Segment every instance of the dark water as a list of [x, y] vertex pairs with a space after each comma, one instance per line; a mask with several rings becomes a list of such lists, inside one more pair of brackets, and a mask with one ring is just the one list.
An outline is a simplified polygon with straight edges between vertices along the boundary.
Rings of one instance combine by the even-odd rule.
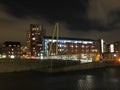
[[0, 74], [0, 90], [120, 90], [120, 67], [115, 67], [117, 68], [110, 68], [95, 70], [89, 71], [85, 71], [70, 73], [54, 74], [56, 75], [50, 74], [45, 74], [38, 72], [34, 72], [32, 71], [28, 72], [14, 73]]

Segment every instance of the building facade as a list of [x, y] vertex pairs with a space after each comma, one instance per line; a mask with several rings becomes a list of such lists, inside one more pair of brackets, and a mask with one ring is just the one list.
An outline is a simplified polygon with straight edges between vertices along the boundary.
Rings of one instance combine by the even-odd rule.
[[53, 57], [55, 56], [57, 58], [56, 56], [62, 57], [62, 56], [66, 57], [70, 57], [75, 59], [92, 60], [100, 60], [101, 55], [101, 52], [105, 51], [104, 50], [104, 46], [103, 39], [97, 40], [88, 39], [72, 38], [61, 37], [55, 36], [54, 38], [50, 36], [46, 36], [46, 30], [43, 26], [36, 24], [31, 24], [30, 27], [30, 31], [28, 31], [27, 36], [27, 43], [28, 53], [27, 55], [31, 58], [39, 58], [44, 57], [46, 58]]
[[[91, 60], [99, 60], [100, 58], [100, 54], [101, 50], [99, 41], [97, 40], [87, 39], [71, 38], [59, 37], [59, 39], [58, 40], [54, 39], [51, 38], [53, 37], [43, 37], [43, 47], [44, 55], [47, 56], [57, 56], [55, 55], [62, 56], [72, 56], [70, 57], [76, 59]], [[50, 50], [51, 47], [51, 52]], [[52, 43], [52, 47], [51, 45]]]
[[106, 46], [107, 48], [105, 53], [103, 53], [104, 60], [120, 60], [120, 42], [115, 42], [113, 43], [107, 44]]
[[7, 41], [3, 43], [3, 46], [1, 50], [1, 56], [2, 58], [15, 59], [15, 58], [19, 59], [21, 55], [21, 43], [19, 42]]
[[31, 24], [30, 27], [30, 31], [27, 32], [27, 41], [28, 55], [29, 56], [35, 58], [33, 57], [38, 57], [40, 52], [41, 52], [43, 47], [42, 42], [42, 36], [45, 35], [45, 31], [46, 31], [44, 27], [41, 25], [35, 24]]

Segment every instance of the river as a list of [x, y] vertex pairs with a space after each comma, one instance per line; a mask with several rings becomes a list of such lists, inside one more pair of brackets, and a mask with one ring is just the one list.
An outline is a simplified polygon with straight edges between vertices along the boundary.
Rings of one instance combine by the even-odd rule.
[[116, 67], [112, 68], [100, 69], [85, 71], [81, 71], [68, 73], [50, 74], [45, 74], [38, 72], [33, 71], [25, 72], [20, 72], [8, 73], [0, 74], [0, 90], [120, 90], [120, 67]]

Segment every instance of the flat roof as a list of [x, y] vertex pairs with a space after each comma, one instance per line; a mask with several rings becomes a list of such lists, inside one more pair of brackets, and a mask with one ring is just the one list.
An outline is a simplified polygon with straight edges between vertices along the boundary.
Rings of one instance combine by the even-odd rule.
[[[65, 40], [76, 40], [89, 41], [94, 41], [96, 40], [83, 38], [78, 38], [66, 37], [58, 37], [58, 39]], [[52, 39], [52, 36], [43, 36], [43, 38], [48, 39]], [[57, 37], [53, 38], [56, 39], [56, 38]]]

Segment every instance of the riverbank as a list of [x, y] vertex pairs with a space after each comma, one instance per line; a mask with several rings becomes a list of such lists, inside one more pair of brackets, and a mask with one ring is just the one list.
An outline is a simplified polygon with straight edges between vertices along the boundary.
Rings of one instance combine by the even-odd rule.
[[103, 69], [109, 67], [113, 67], [120, 66], [120, 63], [118, 63], [111, 61], [106, 61], [102, 62], [94, 62], [84, 63], [77, 65], [70, 66], [59, 68], [49, 68], [45, 70], [37, 70], [39, 71], [47, 73], [62, 73], [65, 72], [63, 73], [68, 72], [72, 72], [81, 71], [85, 71], [99, 69]]
[[15, 59], [10, 60], [6, 59], [2, 59], [1, 61], [0, 59], [0, 73], [15, 72], [28, 71], [32, 71], [30, 70], [37, 71], [38, 70], [42, 72], [44, 71], [45, 73], [47, 69], [51, 68], [51, 63], [52, 65], [52, 67], [55, 68], [63, 68], [63, 67], [76, 65], [79, 63], [75, 61], [66, 60], [68, 61], [60, 60], [54, 60], [56, 59], [52, 60], [48, 60], [50, 59], [44, 60], [38, 60], [30, 59], [32, 60], [28, 59], [30, 60], [26, 59], [22, 60], [24, 59], [20, 60], [22, 59], [15, 60]]
[[94, 62], [84, 63], [80, 63], [79, 61], [63, 60], [0, 60], [0, 73], [16, 72], [27, 71], [36, 71], [44, 73], [54, 73], [69, 72], [79, 71], [88, 70], [94, 69], [103, 68], [114, 66], [120, 66], [120, 63], [118, 63], [111, 61], [105, 61], [99, 62], [101, 61]]

